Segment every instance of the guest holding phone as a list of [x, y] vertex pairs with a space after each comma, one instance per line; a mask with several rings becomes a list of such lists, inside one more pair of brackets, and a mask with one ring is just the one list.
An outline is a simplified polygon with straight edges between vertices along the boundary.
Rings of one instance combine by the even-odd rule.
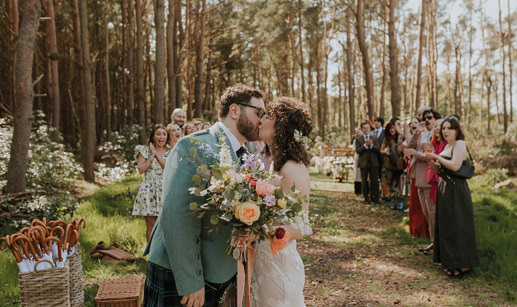
[[460, 125], [455, 117], [446, 117], [441, 124], [441, 138], [448, 142], [443, 151], [438, 155], [434, 153], [425, 153], [426, 158], [434, 160], [434, 165], [440, 172], [436, 204], [437, 224], [435, 232], [434, 262], [440, 262], [446, 274], [452, 277], [460, 277], [465, 274], [471, 272], [472, 268], [480, 264], [480, 260], [477, 247], [473, 208], [470, 190], [464, 176], [459, 173], [464, 165], [468, 155], [468, 151]]

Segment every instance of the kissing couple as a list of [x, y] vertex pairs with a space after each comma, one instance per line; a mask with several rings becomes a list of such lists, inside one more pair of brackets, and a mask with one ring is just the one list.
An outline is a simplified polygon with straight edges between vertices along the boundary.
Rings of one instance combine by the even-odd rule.
[[[189, 204], [196, 201], [200, 207], [205, 200], [188, 192], [197, 169], [183, 156], [188, 156], [192, 148], [202, 143], [215, 147], [224, 134], [234, 161], [240, 161], [246, 142], [262, 140], [270, 147], [273, 169], [281, 178], [281, 187], [287, 194], [294, 184], [302, 195], [308, 196], [310, 191], [310, 177], [307, 168], [309, 160], [305, 142], [300, 140], [310, 136], [312, 124], [308, 109], [294, 98], [280, 97], [269, 104], [267, 113], [261, 91], [237, 83], [226, 89], [221, 98], [218, 113], [219, 121], [207, 130], [196, 132], [194, 137], [201, 142], [190, 142], [190, 136], [180, 138], [166, 162], [163, 181], [163, 208], [154, 227], [144, 255], [149, 254], [144, 294], [144, 306], [163, 306], [216, 307], [225, 290], [236, 277], [237, 265], [236, 260], [226, 254], [225, 250], [231, 237], [232, 229], [230, 224], [218, 232], [207, 233], [211, 226], [209, 217], [201, 219], [187, 216], [191, 211]], [[255, 248], [255, 263], [252, 277], [250, 302], [253, 307], [305, 306], [303, 294], [305, 279], [304, 266], [296, 247], [296, 239], [312, 234], [307, 215], [309, 198], [302, 206], [304, 214], [288, 224], [280, 226], [290, 233], [290, 242], [274, 257], [266, 240], [260, 241]]]

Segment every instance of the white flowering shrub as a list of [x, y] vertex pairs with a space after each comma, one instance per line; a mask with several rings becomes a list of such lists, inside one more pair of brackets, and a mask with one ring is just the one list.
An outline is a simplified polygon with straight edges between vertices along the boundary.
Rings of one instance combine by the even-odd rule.
[[[83, 170], [81, 164], [75, 160], [73, 153], [66, 151], [64, 144], [55, 143], [50, 140], [50, 132], [44, 120], [41, 120], [41, 114], [37, 114], [30, 140], [28, 155], [27, 176], [27, 189], [42, 189], [48, 191], [68, 189], [72, 187], [74, 179], [81, 177]], [[0, 118], [0, 190], [4, 187], [6, 183], [8, 162], [10, 158], [10, 148], [12, 140], [13, 128], [8, 118]]]
[[0, 218], [0, 229], [8, 229], [14, 231], [29, 226], [32, 220], [37, 218], [41, 220], [44, 216], [47, 220], [55, 220], [59, 218], [64, 219], [69, 219], [78, 207], [78, 202], [72, 197], [68, 191], [60, 191], [47, 196], [46, 191], [33, 191], [24, 192], [22, 197], [12, 197], [9, 195], [0, 196], [0, 208], [5, 212]]
[[107, 167], [104, 163], [97, 163], [97, 169], [98, 169], [95, 173], [96, 177], [106, 181], [114, 182], [122, 179], [129, 175], [135, 168], [131, 168], [132, 164], [125, 161], [117, 161], [114, 167]]
[[104, 181], [112, 182], [117, 181], [136, 171], [136, 159], [134, 158], [135, 150], [135, 146], [139, 144], [138, 140], [138, 136], [142, 128], [138, 125], [133, 125], [131, 126], [125, 126], [121, 132], [115, 131], [111, 133], [111, 141], [103, 143], [99, 148], [99, 152], [101, 152], [101, 162], [95, 164], [97, 165], [96, 177]]

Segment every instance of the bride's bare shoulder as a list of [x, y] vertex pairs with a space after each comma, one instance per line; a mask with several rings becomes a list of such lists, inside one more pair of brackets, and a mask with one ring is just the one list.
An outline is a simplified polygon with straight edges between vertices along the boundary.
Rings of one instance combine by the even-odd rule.
[[303, 163], [299, 163], [291, 160], [288, 160], [282, 167], [280, 171], [281, 176], [282, 175], [286, 175], [293, 176], [291, 177], [295, 178], [298, 176], [307, 176], [309, 175], [308, 171], [306, 167]]

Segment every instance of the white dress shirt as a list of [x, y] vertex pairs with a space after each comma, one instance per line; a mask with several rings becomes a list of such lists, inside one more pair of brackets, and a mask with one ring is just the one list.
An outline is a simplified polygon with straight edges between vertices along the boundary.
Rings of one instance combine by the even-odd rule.
[[221, 122], [220, 122], [222, 126], [224, 131], [230, 142], [233, 150], [236, 154], [237, 152], [238, 149], [243, 146], [238, 140], [225, 125]]

